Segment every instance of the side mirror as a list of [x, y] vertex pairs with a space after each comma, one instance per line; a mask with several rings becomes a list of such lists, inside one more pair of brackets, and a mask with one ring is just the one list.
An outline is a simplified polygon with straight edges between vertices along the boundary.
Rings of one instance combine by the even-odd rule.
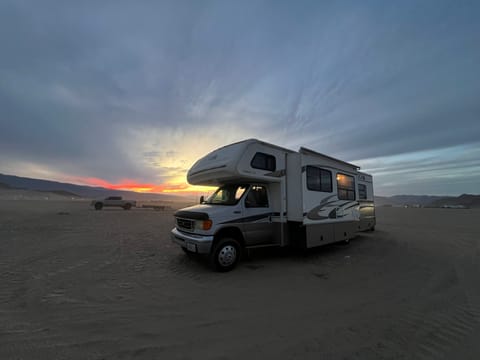
[[203, 204], [205, 200], [203, 195], [201, 196], [200, 197], [200, 204]]

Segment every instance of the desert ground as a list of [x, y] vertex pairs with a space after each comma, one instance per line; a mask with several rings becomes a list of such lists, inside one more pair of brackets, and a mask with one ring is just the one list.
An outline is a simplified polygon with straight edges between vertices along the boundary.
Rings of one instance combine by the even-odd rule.
[[231, 273], [213, 273], [204, 262], [190, 259], [170, 241], [169, 233], [173, 225], [173, 210], [157, 211], [146, 209], [93, 211], [84, 201], [1, 200], [0, 205], [0, 359], [335, 359], [480, 359], [480, 210], [377, 208], [377, 231], [362, 234], [347, 245], [331, 245], [301, 254], [283, 250], [255, 251]]

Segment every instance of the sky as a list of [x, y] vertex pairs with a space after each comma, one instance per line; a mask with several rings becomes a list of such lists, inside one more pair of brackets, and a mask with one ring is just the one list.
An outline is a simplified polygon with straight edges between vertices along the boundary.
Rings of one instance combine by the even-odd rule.
[[248, 138], [256, 138], [296, 150], [301, 146], [356, 164], [374, 176], [375, 192], [379, 195], [410, 194], [456, 195], [480, 191], [480, 2], [459, 0], [365, 1], [72, 1], [1, 0], [0, 5], [0, 173], [114, 188], [158, 192], [190, 192], [194, 189], [186, 183], [186, 171], [197, 159], [218, 147]]

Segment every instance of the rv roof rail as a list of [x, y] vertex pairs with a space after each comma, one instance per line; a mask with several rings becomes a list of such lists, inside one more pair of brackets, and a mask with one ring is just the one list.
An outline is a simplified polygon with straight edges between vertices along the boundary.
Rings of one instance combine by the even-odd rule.
[[318, 152], [312, 150], [307, 148], [301, 147], [300, 146], [299, 153], [305, 154], [309, 155], [308, 154], [317, 156], [321, 156], [328, 159], [336, 161], [355, 168], [360, 171], [360, 167], [354, 164], [349, 163], [335, 158]]

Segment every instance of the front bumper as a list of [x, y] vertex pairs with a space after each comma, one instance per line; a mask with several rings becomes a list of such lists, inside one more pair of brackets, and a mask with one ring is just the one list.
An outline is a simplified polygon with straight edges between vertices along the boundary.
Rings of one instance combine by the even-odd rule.
[[175, 243], [190, 251], [195, 252], [202, 254], [206, 254], [210, 253], [214, 237], [212, 236], [203, 236], [199, 235], [180, 232], [177, 228], [173, 228], [171, 232], [171, 240]]

